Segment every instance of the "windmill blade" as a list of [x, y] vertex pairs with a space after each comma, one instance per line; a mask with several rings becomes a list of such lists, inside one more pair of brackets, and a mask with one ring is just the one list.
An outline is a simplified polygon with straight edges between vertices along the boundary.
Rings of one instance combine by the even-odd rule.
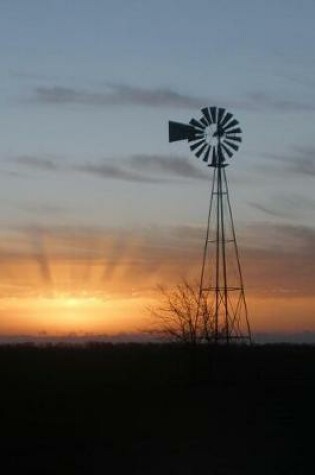
[[231, 130], [226, 131], [226, 130], [225, 128], [225, 133], [228, 134], [240, 134], [242, 133], [242, 129], [240, 128], [236, 128]]
[[224, 127], [224, 125], [234, 116], [231, 113], [227, 112], [220, 124], [223, 129]]
[[200, 131], [199, 131], [195, 133], [194, 137], [188, 139], [188, 142], [191, 142], [197, 140], [204, 139], [204, 132]]
[[189, 124], [190, 124], [195, 127], [200, 129], [204, 129], [205, 127], [204, 125], [195, 119], [194, 118], [190, 120]]
[[200, 122], [205, 125], [206, 128], [208, 125], [209, 125], [205, 117], [203, 115], [200, 119]]
[[224, 154], [222, 150], [222, 145], [220, 142], [218, 145], [218, 151], [217, 149], [219, 162], [220, 164], [226, 161]]
[[216, 116], [217, 108], [215, 107], [210, 107], [210, 112], [213, 124], [214, 123], [218, 122], [216, 120]]
[[232, 135], [226, 134], [225, 137], [226, 139], [239, 142], [240, 143], [242, 142], [242, 138], [239, 136]]
[[228, 140], [224, 139], [223, 142], [226, 146], [227, 145], [235, 151], [237, 151], [239, 149], [238, 145], [237, 145], [232, 142]]
[[196, 130], [195, 132], [195, 128], [190, 125], [185, 124], [177, 122], [170, 121], [169, 124], [169, 142], [172, 142], [182, 140], [186, 140], [188, 139], [193, 140], [195, 136]]
[[224, 131], [226, 132], [233, 127], [239, 124], [239, 122], [235, 119], [230, 122], [224, 127], [223, 128]]
[[203, 114], [208, 123], [208, 125], [211, 125], [212, 124], [212, 120], [210, 115], [209, 108], [204, 108], [202, 109], [201, 110], [201, 111]]
[[[233, 156], [236, 151], [236, 150], [233, 149], [233, 147], [231, 147], [227, 144], [221, 144], [223, 145], [227, 148], [232, 155]], [[229, 158], [231, 158], [230, 156]]]
[[221, 143], [221, 146], [224, 151], [228, 156], [230, 159], [233, 155], [233, 151], [232, 153], [231, 150], [225, 145], [223, 144], [225, 143]]
[[192, 145], [190, 145], [190, 149], [193, 151], [195, 150], [201, 145], [205, 142], [204, 139], [201, 140]]
[[204, 155], [203, 160], [204, 162], [208, 162], [209, 155], [211, 150], [211, 145], [208, 145], [208, 147]]
[[218, 125], [221, 125], [221, 122], [225, 112], [225, 109], [223, 108], [218, 108]]
[[200, 157], [204, 151], [207, 146], [208, 146], [206, 142], [195, 154], [197, 158], [201, 158]]

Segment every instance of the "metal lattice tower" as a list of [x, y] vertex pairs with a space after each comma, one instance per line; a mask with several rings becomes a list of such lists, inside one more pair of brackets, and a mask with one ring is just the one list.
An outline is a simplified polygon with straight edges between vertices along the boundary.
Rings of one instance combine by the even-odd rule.
[[169, 122], [169, 141], [188, 140], [191, 149], [195, 154], [197, 158], [201, 158], [213, 171], [208, 218], [200, 282], [198, 313], [205, 302], [210, 309], [213, 322], [213, 342], [229, 343], [234, 340], [251, 342], [251, 335], [242, 274], [230, 200], [226, 173], [227, 159], [232, 157], [234, 152], [237, 151], [242, 140], [238, 121], [233, 116], [223, 108], [209, 107], [202, 109], [202, 117], [198, 120], [192, 118], [188, 125], [176, 122]]

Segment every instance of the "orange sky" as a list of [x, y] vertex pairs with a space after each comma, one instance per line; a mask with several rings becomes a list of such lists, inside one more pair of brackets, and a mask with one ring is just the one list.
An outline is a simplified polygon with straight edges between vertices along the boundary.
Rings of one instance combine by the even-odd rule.
[[[0, 242], [1, 261], [0, 282], [0, 335], [27, 335], [110, 334], [139, 332], [148, 326], [148, 313], [145, 309], [154, 302], [156, 284], [172, 285], [184, 277], [194, 279], [198, 277], [200, 266], [200, 239], [203, 230], [188, 227], [142, 230], [123, 235], [120, 230], [62, 228], [20, 229], [3, 236]], [[283, 245], [281, 249], [259, 247], [259, 241], [256, 247], [249, 247], [244, 237], [245, 246], [241, 251], [251, 324], [254, 332], [297, 332], [315, 329], [313, 314], [315, 301], [312, 285], [312, 247], [308, 245], [305, 236], [300, 236], [292, 243], [292, 236], [286, 228], [285, 233], [290, 237], [290, 246]]]

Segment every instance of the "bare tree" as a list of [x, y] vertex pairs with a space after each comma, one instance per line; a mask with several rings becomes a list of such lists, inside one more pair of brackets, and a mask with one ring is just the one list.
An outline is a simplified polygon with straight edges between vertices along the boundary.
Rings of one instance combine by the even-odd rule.
[[214, 328], [213, 313], [209, 307], [208, 301], [200, 295], [198, 286], [184, 280], [174, 287], [169, 289], [162, 286], [158, 287], [160, 295], [160, 300], [158, 304], [150, 308], [150, 312], [152, 321], [152, 325], [150, 332], [172, 341], [193, 345], [200, 343], [213, 341]]

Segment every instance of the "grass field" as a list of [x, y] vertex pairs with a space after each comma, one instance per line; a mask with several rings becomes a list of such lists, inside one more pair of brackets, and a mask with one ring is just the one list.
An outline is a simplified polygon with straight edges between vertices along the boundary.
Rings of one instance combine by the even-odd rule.
[[213, 474], [217, 475], [252, 474], [306, 474], [314, 472], [314, 447], [315, 346], [277, 345], [214, 349], [200, 348], [193, 351], [173, 345], [101, 344], [89, 344], [84, 347], [48, 346], [43, 348], [29, 345], [0, 346], [1, 416], [0, 424], [1, 442], [1, 466], [8, 467], [0, 473], [47, 474]]

